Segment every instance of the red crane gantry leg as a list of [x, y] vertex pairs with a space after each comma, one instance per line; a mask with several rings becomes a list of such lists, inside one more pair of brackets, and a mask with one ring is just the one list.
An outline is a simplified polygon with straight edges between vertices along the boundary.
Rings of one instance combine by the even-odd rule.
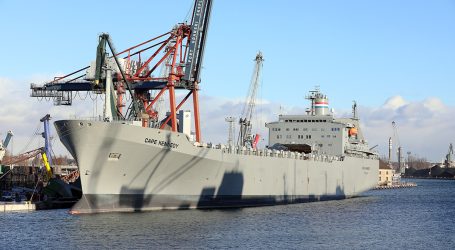
[[197, 82], [195, 82], [194, 90], [192, 91], [193, 95], [193, 106], [194, 118], [195, 130], [196, 140], [197, 142], [201, 142], [200, 120], [199, 117], [199, 108], [198, 91], [199, 87]]

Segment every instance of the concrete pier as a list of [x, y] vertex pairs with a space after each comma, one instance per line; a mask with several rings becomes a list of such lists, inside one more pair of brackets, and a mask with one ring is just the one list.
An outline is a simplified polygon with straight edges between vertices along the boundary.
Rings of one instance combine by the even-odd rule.
[[0, 212], [4, 212], [23, 211], [35, 211], [36, 209], [36, 205], [29, 202], [0, 202]]
[[389, 189], [404, 188], [416, 187], [417, 185], [416, 183], [408, 182], [404, 183], [402, 183], [390, 185], [384, 186], [376, 186], [373, 190], [385, 189]]

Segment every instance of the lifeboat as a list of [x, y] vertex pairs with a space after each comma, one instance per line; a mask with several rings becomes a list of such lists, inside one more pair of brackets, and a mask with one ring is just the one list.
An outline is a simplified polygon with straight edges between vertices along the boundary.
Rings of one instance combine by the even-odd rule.
[[350, 128], [348, 132], [349, 136], [352, 137], [357, 135], [358, 133], [358, 132], [357, 128], [353, 127], [354, 128]]

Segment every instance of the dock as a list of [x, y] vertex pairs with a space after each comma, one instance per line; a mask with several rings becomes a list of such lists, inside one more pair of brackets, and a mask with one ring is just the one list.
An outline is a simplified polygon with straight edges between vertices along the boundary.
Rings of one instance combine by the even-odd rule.
[[35, 211], [36, 209], [36, 205], [32, 203], [28, 202], [0, 202], [0, 212], [4, 212], [23, 211]]
[[376, 186], [373, 190], [390, 189], [404, 188], [417, 187], [417, 184], [412, 182], [405, 182], [407, 183], [402, 183], [390, 185], [378, 186]]

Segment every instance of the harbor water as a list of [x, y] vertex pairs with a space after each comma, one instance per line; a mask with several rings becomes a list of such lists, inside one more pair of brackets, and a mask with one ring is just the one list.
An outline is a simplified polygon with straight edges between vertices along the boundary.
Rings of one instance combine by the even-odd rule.
[[360, 197], [344, 200], [264, 207], [256, 207], [239, 209], [166, 211], [135, 213], [117, 213], [86, 215], [70, 215], [67, 210], [56, 210], [25, 212], [0, 213], [0, 223], [2, 230], [0, 235], [1, 249], [124, 249], [213, 248], [302, 249], [325, 249], [329, 248], [346, 249], [410, 249], [452, 249], [455, 244], [455, 180], [413, 180], [419, 186], [411, 188], [369, 191]]

